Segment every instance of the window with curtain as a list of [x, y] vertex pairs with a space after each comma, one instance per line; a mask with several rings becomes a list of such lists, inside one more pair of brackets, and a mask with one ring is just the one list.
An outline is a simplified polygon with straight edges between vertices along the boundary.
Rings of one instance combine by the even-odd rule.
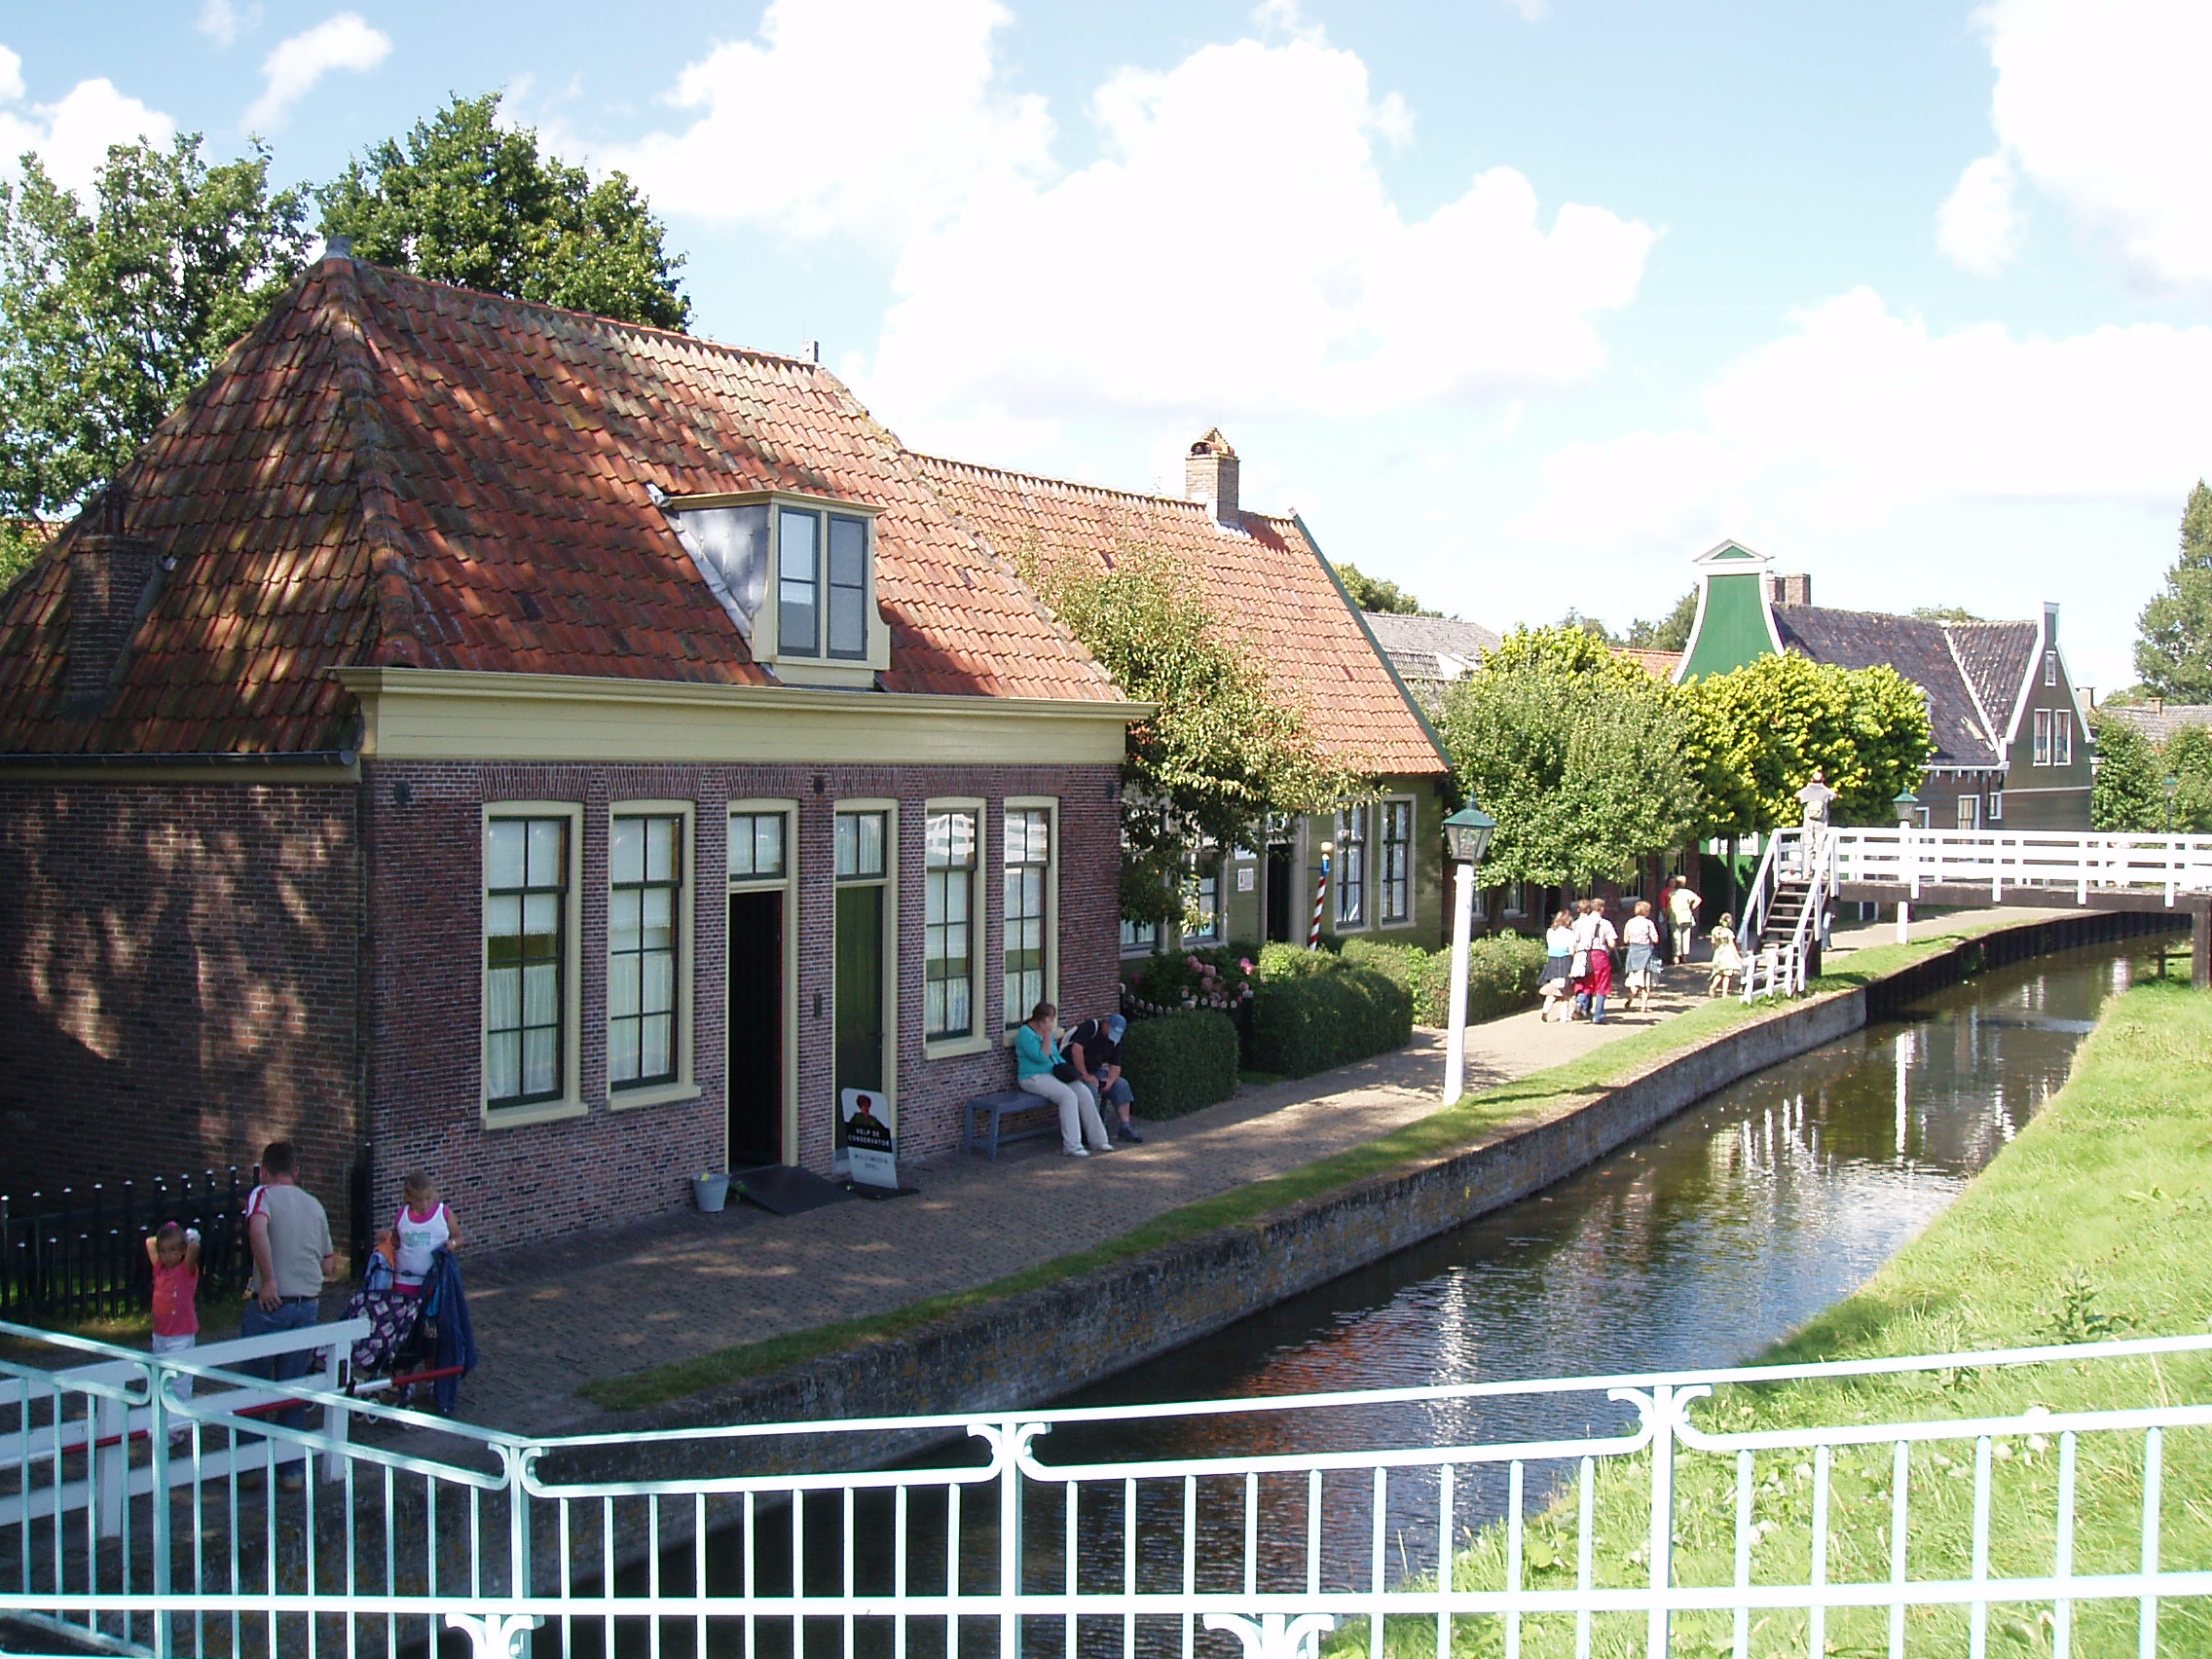
[[678, 1073], [678, 959], [682, 869], [682, 818], [675, 815], [623, 815], [612, 818], [609, 837], [608, 988], [608, 1080], [611, 1088], [674, 1081]]
[[1186, 889], [1187, 908], [1191, 917], [1189, 936], [1194, 942], [1215, 942], [1219, 940], [1221, 930], [1221, 865], [1216, 861], [1199, 866], [1193, 873]]
[[924, 956], [925, 960], [925, 1036], [930, 1039], [968, 1036], [974, 1032], [972, 941], [977, 854], [977, 815], [971, 810], [929, 812], [926, 823]]
[[1364, 804], [1336, 813], [1336, 920], [1340, 927], [1355, 927], [1364, 924], [1367, 896], [1367, 816]]
[[560, 1097], [564, 1091], [566, 935], [570, 822], [564, 817], [492, 819], [486, 827], [485, 1094], [488, 1106], [517, 1105]]
[[1004, 891], [1004, 1020], [1009, 1027], [1021, 1022], [1047, 994], [1049, 935], [1049, 881], [1051, 853], [1051, 813], [1044, 808], [1008, 808], [1005, 813], [1003, 871]]
[[1404, 922], [1412, 917], [1411, 858], [1414, 808], [1412, 802], [1393, 800], [1381, 803], [1379, 808], [1381, 851], [1381, 919], [1385, 922]]

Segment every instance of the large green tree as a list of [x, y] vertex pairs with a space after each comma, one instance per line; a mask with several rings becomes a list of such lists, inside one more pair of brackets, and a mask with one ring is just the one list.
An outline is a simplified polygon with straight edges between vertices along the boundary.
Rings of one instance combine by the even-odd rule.
[[1698, 790], [1685, 756], [1689, 730], [1679, 698], [1666, 685], [1613, 655], [1602, 641], [1571, 623], [1549, 628], [1516, 630], [1473, 673], [1448, 689], [1440, 724], [1461, 790], [1499, 822], [1484, 869], [1486, 879], [1551, 885], [1615, 875], [1637, 858], [1679, 846], [1703, 814]]
[[1933, 742], [1927, 711], [1918, 689], [1891, 667], [1846, 670], [1792, 653], [1763, 655], [1726, 674], [1702, 677], [1681, 686], [1691, 723], [1690, 757], [1706, 798], [1708, 834], [1735, 834], [1793, 825], [1802, 817], [1795, 793], [1818, 768], [1839, 795], [1833, 806], [1837, 823], [1890, 823], [1893, 798], [1920, 782]]
[[1665, 616], [1657, 618], [1638, 618], [1632, 621], [1625, 637], [1625, 644], [1632, 648], [1666, 651], [1680, 651], [1686, 649], [1695, 619], [1699, 594], [1694, 587], [1682, 596]]
[[1355, 606], [1363, 611], [1432, 616], [1442, 613], [1424, 608], [1417, 597], [1384, 578], [1369, 576], [1349, 563], [1334, 566], [1337, 576]]
[[595, 185], [586, 172], [541, 151], [535, 129], [498, 123], [498, 92], [454, 99], [431, 119], [417, 123], [403, 138], [381, 141], [318, 193], [325, 233], [350, 237], [355, 256], [441, 281], [647, 324], [682, 330], [689, 319], [689, 302], [676, 286], [682, 258], [666, 251], [664, 228], [625, 175], [616, 171]]
[[2212, 703], [2212, 492], [2201, 478], [2190, 495], [2181, 523], [2178, 559], [2166, 573], [2164, 591], [2151, 599], [2141, 613], [2134, 660], [2143, 688], [2150, 693], [2188, 703]]
[[[34, 154], [22, 158], [18, 182], [0, 186], [0, 519], [31, 520], [69, 511], [129, 456], [300, 270], [309, 248], [305, 193], [269, 188], [269, 153], [258, 145], [238, 161], [210, 166], [199, 134], [186, 134], [166, 148], [115, 145], [98, 172], [88, 203], [54, 183]], [[41, 537], [17, 535], [6, 539], [19, 550]]]
[[2162, 785], [2164, 767], [2157, 746], [2130, 723], [2101, 709], [2091, 711], [2087, 719], [2098, 757], [2092, 783], [2090, 808], [2092, 829], [2113, 831], [2158, 831], [2164, 828], [2167, 803]]
[[1170, 556], [1140, 546], [1122, 550], [1109, 571], [1082, 559], [1021, 558], [1023, 573], [1131, 699], [1159, 705], [1159, 713], [1129, 729], [1124, 768], [1123, 914], [1131, 921], [1171, 921], [1181, 914], [1184, 870], [1210, 850], [1247, 843], [1266, 814], [1319, 811], [1355, 791], [1358, 782], [1311, 742], [1303, 713], [1276, 694], [1259, 658], [1209, 609], [1196, 584]]

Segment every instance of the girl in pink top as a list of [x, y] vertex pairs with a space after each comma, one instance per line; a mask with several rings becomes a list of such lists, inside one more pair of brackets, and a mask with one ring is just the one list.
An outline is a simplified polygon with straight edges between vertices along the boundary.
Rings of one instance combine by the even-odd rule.
[[[199, 1331], [196, 1301], [200, 1271], [200, 1235], [197, 1229], [185, 1229], [172, 1219], [143, 1240], [153, 1272], [152, 1304], [152, 1352], [170, 1355], [195, 1347]], [[177, 1398], [191, 1398], [194, 1379], [184, 1374], [176, 1379], [172, 1391]]]
[[459, 1249], [463, 1241], [461, 1227], [449, 1208], [439, 1200], [436, 1186], [426, 1172], [417, 1170], [403, 1176], [404, 1201], [393, 1222], [392, 1235], [396, 1248], [394, 1288], [400, 1295], [418, 1295], [437, 1248]]

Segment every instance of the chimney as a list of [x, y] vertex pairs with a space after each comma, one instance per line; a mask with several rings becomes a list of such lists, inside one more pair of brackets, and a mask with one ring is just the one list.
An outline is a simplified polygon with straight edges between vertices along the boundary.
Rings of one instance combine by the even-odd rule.
[[124, 534], [125, 497], [111, 487], [96, 507], [89, 508], [69, 548], [67, 564], [68, 617], [64, 683], [65, 704], [73, 713], [92, 713], [104, 700], [117, 664], [135, 631], [141, 603], [158, 571], [158, 553], [153, 541]]
[[1779, 605], [1808, 607], [1812, 606], [1810, 573], [1793, 573], [1770, 576], [1770, 595], [1772, 603]]
[[1216, 520], [1226, 524], [1237, 523], [1239, 510], [1239, 463], [1235, 453], [1217, 426], [1192, 445], [1186, 460], [1186, 498], [1208, 503]]

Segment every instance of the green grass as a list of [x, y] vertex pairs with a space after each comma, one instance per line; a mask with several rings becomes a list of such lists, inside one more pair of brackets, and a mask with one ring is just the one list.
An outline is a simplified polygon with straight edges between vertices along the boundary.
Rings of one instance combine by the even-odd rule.
[[[1936, 1222], [1857, 1293], [1819, 1316], [1766, 1356], [1778, 1364], [2203, 1332], [2212, 1309], [2212, 999], [2172, 984], [2151, 984], [2114, 1002], [2081, 1052], [2069, 1084]], [[1694, 1411], [1706, 1428], [1752, 1429], [2019, 1414], [2035, 1404], [2062, 1412], [2212, 1400], [2212, 1360], [2192, 1354], [2175, 1361], [2115, 1361], [1729, 1389]], [[1994, 1443], [1992, 1574], [2049, 1572], [2055, 1536], [2057, 1448], [2042, 1436]], [[2137, 1565], [2142, 1493], [2140, 1433], [2082, 1438], [2077, 1571], [2131, 1570]], [[1922, 1446], [1909, 1463], [1913, 1576], [1968, 1576], [1974, 1448], [1972, 1441]], [[1835, 1454], [1828, 1571], [1832, 1580], [1887, 1577], [1893, 1449], [1886, 1445]], [[1734, 1458], [1685, 1453], [1677, 1466], [1677, 1583], [1733, 1581]], [[1754, 1549], [1754, 1582], [1802, 1583], [1809, 1569], [1812, 1484], [1807, 1453], [1763, 1454], [1756, 1463], [1756, 1520], [1774, 1525]], [[2212, 1430], [2168, 1430], [2165, 1446], [2162, 1562], [2171, 1567], [2212, 1562]], [[1640, 1458], [1606, 1466], [1596, 1487], [1596, 1581], [1620, 1586], [1644, 1582], [1649, 1465]], [[1530, 1524], [1530, 1584], [1571, 1586], [1577, 1540], [1573, 1510], [1564, 1503]], [[2048, 1606], [2003, 1604], [1992, 1607], [1992, 1655], [2049, 1652]], [[2076, 1653], [2134, 1652], [2134, 1604], [2078, 1606]], [[2165, 1605], [2160, 1654], [2212, 1653], [2212, 1609], [2201, 1600]], [[1966, 1612], [1930, 1608], [1907, 1614], [1912, 1653], [1965, 1653]], [[1886, 1652], [1886, 1611], [1836, 1611], [1828, 1619], [1829, 1653]], [[1504, 1582], [1503, 1534], [1493, 1528], [1456, 1560], [1456, 1585], [1497, 1589]], [[1728, 1652], [1729, 1614], [1678, 1618], [1677, 1653]], [[1805, 1619], [1784, 1613], [1759, 1619], [1754, 1653], [1806, 1652]], [[1529, 1619], [1522, 1638], [1530, 1659], [1572, 1651], [1571, 1619]], [[1398, 1659], [1424, 1659], [1435, 1652], [1434, 1621], [1391, 1621], [1385, 1643]], [[1596, 1653], [1624, 1658], [1644, 1648], [1641, 1618], [1600, 1618]], [[1503, 1651], [1499, 1624], [1471, 1618], [1455, 1627], [1454, 1653], [1474, 1659]], [[1364, 1650], [1365, 1626], [1341, 1637], [1332, 1651]]]
[[[972, 1289], [928, 1298], [889, 1311], [771, 1337], [628, 1375], [591, 1380], [576, 1390], [605, 1411], [642, 1410], [865, 1344], [905, 1337], [955, 1314], [1220, 1229], [1248, 1225], [1310, 1199], [1452, 1157], [1513, 1125], [1533, 1123], [1576, 1106], [1654, 1060], [1688, 1050], [1776, 1005], [1749, 1009], [1732, 998], [1708, 1003], [1567, 1062], [1473, 1094], [1388, 1134], [1307, 1165], [1167, 1211], [1126, 1234], [1089, 1249], [1039, 1262]], [[1815, 990], [1848, 988], [1936, 954], [1958, 939], [2007, 924], [2001, 919], [1911, 943], [1860, 950]]]

